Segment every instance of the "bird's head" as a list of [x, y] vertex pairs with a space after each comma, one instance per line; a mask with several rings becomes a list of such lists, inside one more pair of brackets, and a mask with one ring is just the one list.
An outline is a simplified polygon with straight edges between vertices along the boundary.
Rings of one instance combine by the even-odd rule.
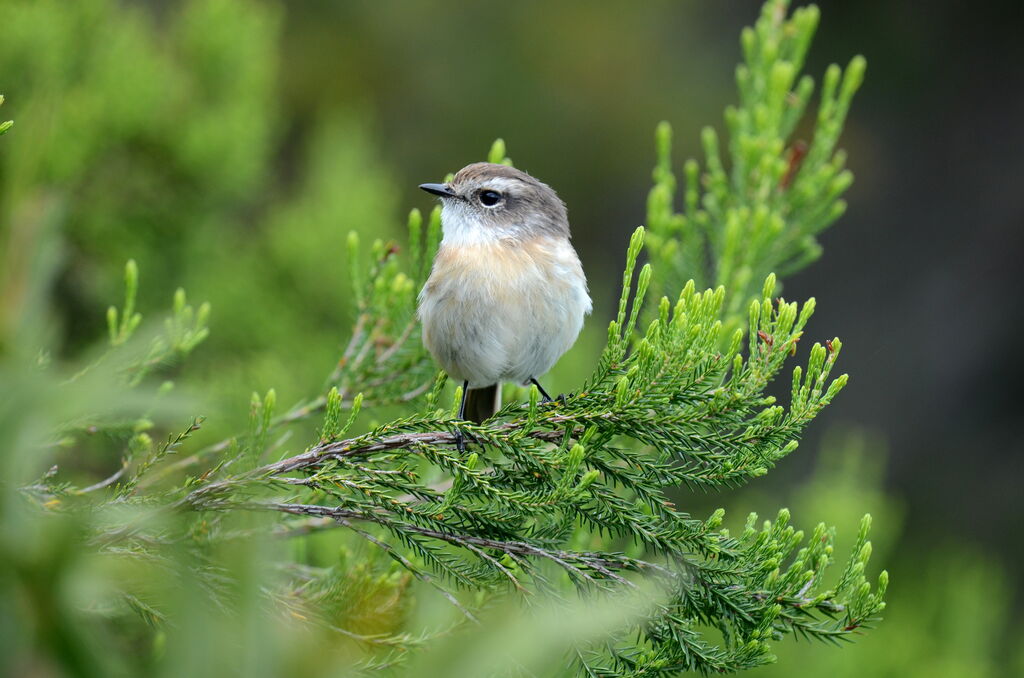
[[523, 171], [504, 165], [481, 162], [468, 165], [457, 172], [449, 183], [441, 184], [422, 184], [419, 188], [440, 197], [442, 204], [442, 224], [445, 242], [452, 244], [484, 243], [507, 238], [525, 240], [540, 236], [569, 238], [569, 228], [566, 207], [552, 188]]

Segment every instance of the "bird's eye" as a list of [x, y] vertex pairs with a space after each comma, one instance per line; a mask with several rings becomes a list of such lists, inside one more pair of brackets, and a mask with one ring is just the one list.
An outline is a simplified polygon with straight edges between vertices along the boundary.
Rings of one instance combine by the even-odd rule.
[[491, 190], [484, 190], [479, 195], [479, 199], [482, 205], [486, 207], [493, 207], [500, 203], [503, 197], [501, 193]]

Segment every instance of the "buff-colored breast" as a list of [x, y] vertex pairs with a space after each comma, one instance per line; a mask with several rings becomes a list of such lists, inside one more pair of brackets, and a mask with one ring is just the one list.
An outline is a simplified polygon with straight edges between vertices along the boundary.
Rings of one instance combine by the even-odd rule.
[[560, 238], [537, 237], [525, 242], [508, 239], [482, 244], [442, 246], [435, 260], [431, 275], [419, 296], [424, 344], [451, 377], [459, 381], [468, 380], [474, 389], [503, 381], [525, 382], [545, 373], [574, 342], [591, 307], [584, 276], [578, 257], [568, 241]]

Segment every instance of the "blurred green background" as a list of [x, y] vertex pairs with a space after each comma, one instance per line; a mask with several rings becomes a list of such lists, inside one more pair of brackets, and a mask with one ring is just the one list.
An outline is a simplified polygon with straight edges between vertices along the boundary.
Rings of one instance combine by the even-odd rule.
[[[721, 109], [733, 100], [739, 29], [752, 22], [761, 3], [690, 1], [513, 3], [210, 0], [133, 2], [108, 0], [0, 0], [0, 117], [17, 121], [0, 145], [0, 350], [23, 314], [42, 303], [28, 293], [34, 263], [52, 243], [59, 243], [58, 275], [48, 299], [58, 358], [81, 356], [105, 330], [102, 309], [120, 300], [124, 260], [140, 262], [142, 311], [164, 309], [177, 286], [212, 304], [211, 337], [174, 377], [202, 399], [209, 423], [201, 435], [212, 441], [245, 425], [249, 393], [274, 387], [284, 404], [318, 392], [338, 355], [351, 316], [344, 247], [347, 231], [402, 242], [404, 212], [432, 205], [415, 187], [482, 158], [494, 137], [503, 137], [516, 164], [553, 185], [569, 206], [574, 234], [597, 304], [585, 335], [552, 376], [554, 390], [570, 390], [588, 371], [603, 339], [628, 234], [643, 218], [657, 120], [670, 120], [676, 132], [676, 162], [697, 154], [700, 126], [721, 126]], [[698, 512], [725, 502], [735, 516], [748, 507], [769, 515], [779, 506], [838, 524], [850, 536], [862, 512], [874, 514], [876, 559], [894, 574], [890, 605], [882, 628], [843, 650], [788, 641], [768, 674], [904, 676], [997, 676], [1023, 673], [1021, 602], [1024, 447], [1019, 429], [1020, 319], [1016, 268], [1023, 249], [1024, 92], [1017, 86], [1024, 54], [1010, 4], [826, 3], [807, 69], [817, 78], [828, 64], [862, 52], [870, 63], [866, 85], [856, 98], [844, 138], [856, 178], [847, 215], [823, 237], [825, 257], [787, 284], [787, 298], [818, 297], [812, 335], [842, 337], [851, 385], [815, 426], [804, 448], [740, 498], [682, 496], [680, 505]]]

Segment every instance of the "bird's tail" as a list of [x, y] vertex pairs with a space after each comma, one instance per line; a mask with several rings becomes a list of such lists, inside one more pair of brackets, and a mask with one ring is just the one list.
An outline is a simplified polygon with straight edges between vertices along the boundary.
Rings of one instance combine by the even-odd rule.
[[501, 394], [500, 383], [481, 388], [467, 390], [464, 416], [466, 420], [477, 423], [481, 423], [497, 412], [501, 405]]

